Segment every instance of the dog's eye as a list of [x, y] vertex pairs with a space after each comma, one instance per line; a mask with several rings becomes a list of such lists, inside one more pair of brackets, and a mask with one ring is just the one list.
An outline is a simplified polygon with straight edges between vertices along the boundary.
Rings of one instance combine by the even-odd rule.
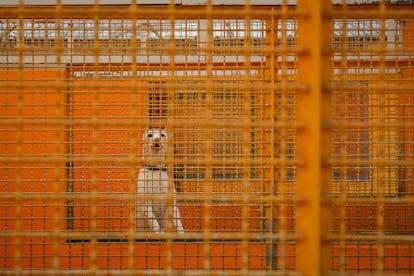
[[163, 137], [164, 139], [165, 135], [164, 132], [163, 134], [162, 132], [161, 137]]
[[153, 134], [152, 136], [152, 133], [149, 133], [148, 136], [150, 138], [152, 138]]

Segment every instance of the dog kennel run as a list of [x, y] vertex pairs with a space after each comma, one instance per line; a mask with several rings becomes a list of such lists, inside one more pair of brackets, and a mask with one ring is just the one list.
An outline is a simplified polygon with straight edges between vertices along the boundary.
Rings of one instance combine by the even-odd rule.
[[[408, 275], [414, 273], [414, 68], [414, 7], [410, 1], [259, 1], [173, 1], [68, 1], [64, 0], [20, 1], [5, 0], [0, 6], [0, 274], [5, 275], [209, 275], [306, 275], [389, 274]], [[141, 195], [136, 192], [138, 171], [147, 162], [142, 157], [142, 132], [149, 128], [165, 128], [169, 133], [168, 150], [165, 159], [169, 188], [166, 194]], [[136, 202], [149, 197], [163, 200], [169, 210], [176, 199], [185, 233], [176, 233], [172, 217], [168, 218], [167, 232], [136, 232]]]

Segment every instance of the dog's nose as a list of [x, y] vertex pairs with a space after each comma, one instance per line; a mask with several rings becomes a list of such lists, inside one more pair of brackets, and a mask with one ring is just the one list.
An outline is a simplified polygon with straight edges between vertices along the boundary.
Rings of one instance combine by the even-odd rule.
[[154, 142], [159, 142], [160, 140], [160, 138], [159, 137], [155, 137], [154, 140]]

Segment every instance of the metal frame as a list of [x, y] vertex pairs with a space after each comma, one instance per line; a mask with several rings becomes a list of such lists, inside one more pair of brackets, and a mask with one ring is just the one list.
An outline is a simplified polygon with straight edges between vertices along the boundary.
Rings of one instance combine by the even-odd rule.
[[[79, 274], [87, 270], [90, 274], [231, 275], [344, 275], [355, 273], [382, 275], [389, 273], [414, 273], [413, 215], [414, 211], [413, 133], [414, 99], [411, 91], [413, 82], [414, 6], [382, 0], [378, 3], [349, 1], [303, 1], [242, 1], [209, 1], [196, 6], [194, 1], [161, 1], [156, 5], [128, 4], [113, 6], [113, 2], [62, 2], [56, 5], [51, 2], [9, 1], [0, 5], [0, 58], [0, 98], [0, 175], [4, 185], [0, 189], [0, 253], [0, 268], [3, 274]], [[167, 160], [170, 187], [177, 185], [177, 201], [188, 231], [182, 235], [175, 233], [170, 224], [167, 233], [139, 233], [134, 230], [135, 201], [149, 196], [134, 194], [138, 170], [145, 162], [139, 156], [142, 144], [140, 136], [144, 128], [152, 126], [155, 121], [173, 133]], [[363, 156], [348, 156], [347, 147], [352, 146], [346, 137], [356, 130], [367, 133], [362, 142], [368, 153]], [[366, 168], [367, 178], [350, 179], [346, 171], [356, 168]], [[30, 41], [26, 38], [43, 32], [46, 37], [52, 28], [54, 40]], [[363, 107], [369, 120], [353, 120], [352, 111]], [[155, 97], [150, 83], [166, 83], [161, 97]], [[354, 107], [346, 101], [349, 92], [365, 98]], [[171, 187], [165, 197], [166, 203], [171, 210], [174, 196]], [[350, 82], [367, 82], [368, 86], [355, 91]], [[167, 31], [180, 26], [180, 33]], [[117, 40], [118, 33], [129, 38]], [[360, 46], [349, 42], [363, 40]]]

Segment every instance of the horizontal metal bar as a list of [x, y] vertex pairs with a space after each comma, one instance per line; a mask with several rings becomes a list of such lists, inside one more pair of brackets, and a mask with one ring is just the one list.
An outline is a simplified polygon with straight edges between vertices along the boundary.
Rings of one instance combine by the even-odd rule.
[[359, 235], [341, 234], [329, 234], [331, 235], [326, 235], [322, 237], [323, 241], [327, 242], [331, 242], [336, 241], [336, 242], [347, 241], [369, 241], [376, 242], [380, 241], [383, 242], [414, 242], [414, 235], [393, 235], [377, 234], [379, 235], [372, 234], [362, 235], [364, 234]]
[[[192, 206], [208, 199], [210, 200], [211, 206], [226, 206], [233, 203], [243, 204], [262, 203], [272, 203], [287, 204], [300, 203], [302, 200], [294, 196], [283, 196], [269, 195], [265, 193], [256, 194], [250, 191], [247, 193], [240, 193], [230, 192], [226, 194], [212, 191], [211, 193], [197, 193], [193, 192], [189, 193], [185, 193], [179, 192], [175, 194], [170, 194], [178, 203], [181, 206]], [[5, 200], [13, 201], [17, 199], [22, 200], [51, 200], [51, 204], [52, 206], [54, 201], [66, 200], [71, 201], [75, 200], [82, 201], [88, 201], [92, 200], [101, 201], [115, 200], [127, 203], [133, 201], [158, 199], [163, 195], [157, 194], [147, 194], [149, 195], [138, 194], [134, 191], [127, 193], [122, 193], [110, 192], [106, 193], [98, 192], [87, 192], [85, 191], [80, 193], [75, 192], [57, 193], [29, 192], [14, 192], [0, 193], [0, 199]]]
[[[274, 47], [268, 46], [253, 48], [249, 54], [245, 53], [242, 48], [222, 47], [209, 45], [201, 46], [199, 43], [197, 49], [197, 54], [192, 54], [190, 53], [181, 55], [189, 58], [193, 57], [196, 58], [202, 56], [220, 56], [235, 57], [240, 59], [247, 56], [249, 57], [255, 57], [264, 59], [264, 56], [271, 54], [285, 55], [300, 56], [308, 53], [307, 48], [293, 47], [282, 47], [278, 46]], [[20, 48], [2, 48], [0, 52], [6, 52], [9, 57], [19, 56], [19, 54], [32, 56], [34, 50], [38, 56], [42, 52], [46, 55], [48, 53], [53, 55], [59, 52], [59, 56], [71, 55], [76, 56], [75, 50], [67, 47], [63, 48], [53, 47], [52, 48], [46, 47], [40, 47], [32, 48], [24, 46]], [[150, 58], [151, 55], [155, 58], [162, 56], [164, 52], [172, 51], [177, 49], [177, 46], [153, 47], [150, 48], [152, 54], [149, 55], [145, 53], [139, 53], [139, 48], [135, 48], [130, 46], [124, 51], [122, 56], [133, 54]], [[100, 47], [96, 46], [81, 50], [83, 56], [93, 57], [98, 56], [104, 53], [108, 53], [106, 49], [102, 50], [102, 46]], [[112, 56], [116, 55], [117, 51], [113, 51]], [[159, 51], [159, 55], [154, 55], [153, 53]], [[292, 62], [286, 61], [287, 64]], [[189, 49], [190, 52], [193, 49]]]
[[[379, 156], [371, 159], [355, 158], [350, 158], [338, 157], [338, 159], [326, 158], [322, 158], [322, 165], [325, 166], [342, 166], [340, 165], [347, 166], [357, 166], [359, 167], [364, 166], [368, 166], [382, 167], [384, 168], [389, 167], [395, 167], [399, 166], [404, 167], [410, 167], [414, 166], [414, 159], [408, 160], [410, 159], [404, 160], [387, 160], [382, 158]], [[384, 143], [385, 146], [388, 143]]]
[[[397, 122], [392, 122], [393, 118], [390, 118], [391, 122], [378, 122], [372, 121], [358, 122], [350, 121], [354, 119], [352, 118], [348, 121], [345, 119], [334, 119], [324, 120], [322, 123], [322, 127], [326, 129], [342, 129], [346, 132], [348, 128], [357, 129], [367, 129], [371, 130], [376, 129], [380, 130], [387, 129], [391, 129], [395, 131], [402, 129], [414, 129], [414, 122], [410, 121], [402, 122], [401, 121]], [[393, 120], [401, 119], [401, 117], [398, 117]], [[370, 120], [375, 120], [374, 118], [370, 117]]]
[[327, 205], [336, 205], [345, 207], [349, 206], [353, 206], [357, 204], [370, 204], [374, 205], [383, 204], [397, 205], [403, 207], [411, 205], [409, 204], [414, 204], [414, 197], [405, 196], [403, 195], [396, 197], [395, 196], [389, 197], [358, 196], [353, 196], [355, 197], [350, 196], [344, 197], [330, 195], [322, 198], [321, 203]]
[[[349, 85], [349, 78], [347, 81], [343, 80], [334, 81], [328, 85], [324, 85], [324, 92], [337, 93], [337, 94], [342, 93], [348, 92], [350, 91], [356, 94], [363, 95], [361, 94], [372, 95], [392, 94], [395, 95], [405, 94], [409, 95], [412, 88], [412, 81], [398, 80], [389, 82], [381, 84], [379, 84], [375, 81], [366, 81], [370, 84], [365, 87], [358, 87], [356, 92], [356, 88]], [[340, 87], [336, 87], [334, 86], [340, 84]], [[401, 107], [405, 103], [400, 103]], [[353, 69], [352, 67], [347, 69]], [[363, 69], [362, 67], [357, 69]]]
[[[106, 80], [112, 87], [111, 95], [122, 95], [135, 96], [146, 95], [148, 91], [142, 91], [143, 87], [140, 83], [147, 80], [168, 81], [169, 87], [174, 90], [173, 95], [190, 95], [195, 93], [192, 91], [188, 91], [189, 88], [193, 89], [195, 87], [194, 82], [198, 82], [196, 86], [200, 95], [206, 94], [217, 95], [225, 93], [226, 89], [238, 89], [237, 94], [243, 97], [243, 92], [247, 91], [252, 95], [267, 95], [276, 91], [281, 94], [286, 91], [291, 92], [302, 92], [307, 90], [307, 85], [296, 82], [291, 82], [288, 84], [283, 84], [279, 82], [273, 84], [262, 81], [256, 79], [256, 76], [250, 76], [250, 80], [242, 80], [233, 78], [215, 77], [216, 82], [207, 83], [207, 78], [200, 75], [186, 80], [182, 77], [177, 77], [173, 82], [164, 76], [148, 77], [140, 77], [137, 81], [137, 87], [134, 87], [130, 84], [135, 81], [130, 78], [113, 79]], [[41, 93], [37, 91], [19, 91], [18, 89], [39, 88], [50, 89], [42, 92], [45, 95], [56, 95], [56, 90], [51, 90], [59, 88], [62, 93], [72, 96], [87, 95], [93, 95], [94, 91], [103, 89], [101, 85], [97, 84], [90, 80], [82, 79], [75, 79], [79, 84], [71, 82], [73, 79], [63, 79], [57, 84], [52, 80], [44, 80], [41, 82], [34, 81], [29, 83], [15, 79], [10, 79], [6, 81], [0, 80], [0, 88], [7, 88], [7, 91], [0, 91], [0, 95], [14, 95], [20, 93], [24, 95], [31, 95]], [[224, 80], [228, 81], [227, 83], [217, 82], [217, 80]], [[77, 91], [66, 91], [75, 89], [77, 88], [81, 89]], [[205, 91], [213, 89], [210, 93]], [[234, 68], [242, 71], [242, 68]], [[44, 107], [51, 104], [43, 104]], [[83, 103], [76, 103], [77, 106]], [[166, 72], [164, 70], [158, 72]]]
[[13, 17], [18, 18], [26, 17], [31, 18], [87, 18], [109, 18], [113, 19], [136, 18], [140, 17], [149, 19], [154, 18], [158, 19], [163, 18], [167, 19], [171, 18], [172, 11], [175, 18], [184, 18], [188, 19], [199, 18], [206, 18], [208, 14], [217, 18], [243, 18], [246, 14], [251, 18], [263, 18], [287, 16], [292, 17], [298, 17], [307, 15], [304, 11], [293, 7], [288, 7], [288, 9], [282, 9], [276, 6], [252, 6], [247, 10], [242, 6], [209, 6], [208, 11], [205, 6], [176, 6], [172, 7], [164, 6], [137, 6], [132, 5], [128, 6], [43, 6], [45, 7], [34, 6], [29, 8], [19, 7], [0, 7], [0, 15], [9, 18]]
[[189, 242], [204, 241], [207, 235], [209, 241], [221, 242], [230, 241], [228, 242], [241, 241], [251, 241], [255, 242], [260, 241], [264, 242], [269, 241], [296, 241], [304, 238], [302, 234], [297, 232], [293, 233], [280, 233], [258, 232], [248, 231], [250, 232], [215, 232], [210, 230], [198, 232], [174, 233], [164, 233], [144, 232], [140, 233], [127, 231], [118, 233], [114, 231], [108, 234], [90, 231], [91, 232], [61, 231], [30, 231], [20, 230], [22, 231], [4, 232], [0, 231], [0, 238], [43, 238], [70, 239], [75, 239], [87, 242], [93, 240], [109, 241], [114, 240], [119, 241], [126, 240], [133, 241], [137, 240], [140, 241], [146, 240], [150, 243], [152, 239], [155, 242], [162, 240], [172, 240], [176, 239], [180, 241], [188, 240]]
[[[147, 275], [170, 276], [202, 276], [209, 275], [232, 276], [239, 276], [241, 271], [209, 269], [184, 269], [186, 270], [178, 269], [174, 270], [161, 268], [153, 269], [148, 268], [144, 269], [128, 268], [130, 269], [120, 269], [106, 268], [104, 269], [98, 269], [93, 272], [93, 275], [100, 276], [114, 275], [127, 276]], [[15, 274], [23, 275], [38, 276], [49, 275], [83, 275], [91, 270], [85, 269], [37, 269], [33, 268], [27, 269], [22, 268], [17, 271], [15, 270], [3, 270], [4, 275], [17, 275]], [[266, 271], [254, 270], [254, 276], [303, 276], [303, 273], [294, 271], [290, 272], [286, 271]], [[386, 274], [380, 274], [383, 276], [389, 276]]]
[[[227, 193], [211, 191], [211, 193], [199, 192], [193, 192], [189, 193], [181, 192], [174, 194], [174, 199], [178, 202], [180, 206], [188, 206], [199, 205], [200, 201], [209, 199], [211, 206], [225, 206], [234, 203], [258, 203], [299, 204], [305, 200], [293, 195], [270, 195], [265, 192], [261, 193], [255, 193], [250, 191], [246, 194], [231, 192]], [[158, 199], [161, 195], [140, 195], [133, 192], [129, 193], [122, 193], [110, 192], [106, 193], [98, 192], [85, 192], [79, 193], [75, 192], [57, 193], [31, 192], [24, 192], [18, 193], [14, 192], [0, 193], [0, 199], [7, 200], [12, 202], [17, 199], [26, 200], [37, 200], [41, 201], [45, 200], [81, 200], [86, 201], [93, 200], [100, 201], [115, 200], [125, 202], [147, 199]], [[401, 196], [399, 197], [363, 197], [365, 196], [343, 198], [330, 195], [329, 197], [325, 197], [321, 199], [322, 204], [335, 204], [343, 206], [351, 206], [357, 204], [373, 204], [371, 205], [383, 204], [398, 205], [402, 207], [406, 206], [410, 204], [414, 204], [414, 197]], [[0, 206], [7, 206], [4, 201]]]
[[[90, 117], [79, 119], [65, 118], [67, 117], [57, 118], [51, 117], [50, 119], [40, 118], [27, 118], [27, 117], [8, 119], [0, 118], [0, 125], [11, 126], [23, 126], [25, 127], [38, 125], [42, 126], [46, 126], [50, 125], [55, 126], [73, 126], [77, 127], [90, 126], [114, 126], [147, 127], [153, 126], [153, 124], [145, 120], [145, 117], [131, 119], [127, 117], [123, 119], [114, 119], [120, 117], [108, 117], [100, 116], [99, 118], [91, 116]], [[281, 129], [300, 129], [304, 127], [304, 123], [292, 121], [292, 118], [278, 118], [278, 121], [272, 121], [270, 118], [266, 120], [250, 120], [246, 123], [244, 120], [206, 119], [189, 120], [187, 119], [176, 119], [172, 122], [167, 121], [162, 125], [173, 128], [184, 127], [204, 127], [210, 129], [214, 129], [229, 128], [233, 129], [237, 128], [241, 128], [245, 129], [246, 127], [257, 130], [262, 129], [266, 129], [270, 131], [272, 128]], [[135, 131], [139, 131], [139, 129], [135, 129]]]
[[[144, 164], [146, 160], [142, 160], [136, 156], [130, 155], [122, 157], [110, 155], [97, 155], [73, 156], [61, 154], [55, 155], [51, 154], [45, 155], [25, 155], [21, 156], [15, 155], [0, 156], [0, 164], [3, 163], [42, 163], [61, 164], [67, 162], [77, 162], [80, 164], [84, 163], [89, 164], [113, 163]], [[206, 158], [204, 159], [200, 157], [200, 159], [184, 160], [168, 159], [161, 159], [167, 164], [173, 164], [178, 165], [182, 164], [203, 165], [246, 165], [250, 167], [254, 165], [266, 165], [270, 166], [281, 165], [292, 166], [294, 165], [299, 166], [304, 164], [303, 160], [299, 157], [293, 160], [287, 160], [267, 158], [243, 160], [237, 159], [226, 159], [218, 160], [211, 158]]]
[[414, 18], [414, 7], [412, 4], [406, 5], [386, 5], [386, 10], [382, 13], [380, 5], [362, 5], [345, 5], [347, 6], [340, 5], [336, 5], [331, 8], [327, 10], [323, 10], [322, 15], [329, 18], [350, 18], [354, 19], [363, 18], [400, 18], [409, 19]]

